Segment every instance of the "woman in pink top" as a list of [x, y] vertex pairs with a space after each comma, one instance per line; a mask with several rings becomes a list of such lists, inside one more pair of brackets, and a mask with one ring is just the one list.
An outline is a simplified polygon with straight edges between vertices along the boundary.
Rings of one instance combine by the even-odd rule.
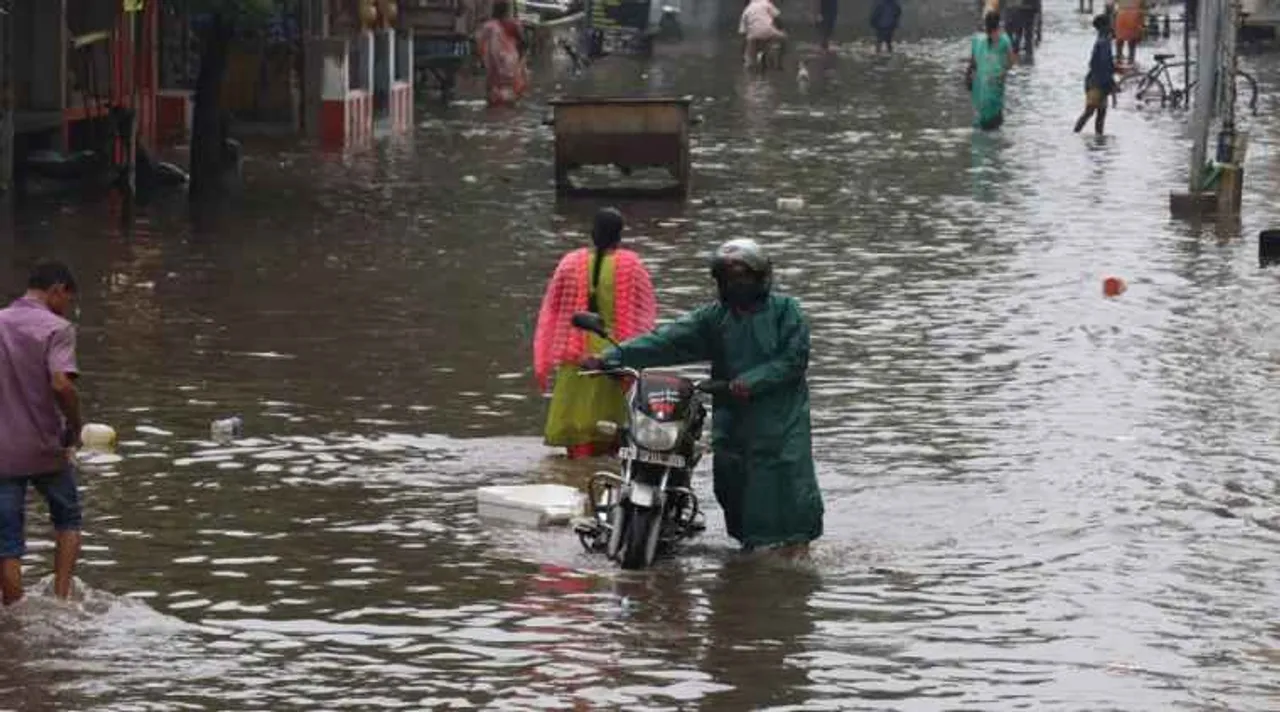
[[506, 0], [499, 0], [493, 3], [492, 18], [483, 24], [477, 34], [477, 46], [486, 70], [487, 99], [490, 106], [497, 106], [513, 104], [522, 97], [528, 87], [528, 78], [524, 55], [525, 51], [522, 26], [519, 21], [511, 17], [511, 4]]
[[540, 310], [534, 341], [534, 371], [541, 391], [552, 390], [544, 438], [549, 446], [566, 448], [571, 459], [609, 453], [616, 447], [615, 439], [596, 430], [598, 421], [626, 422], [627, 408], [623, 390], [611, 379], [578, 375], [579, 363], [590, 354], [599, 353], [609, 345], [604, 340], [571, 327], [572, 314], [589, 310], [600, 315], [619, 342], [652, 331], [656, 320], [656, 302], [650, 275], [637, 254], [620, 246], [624, 224], [623, 216], [613, 207], [599, 210], [592, 233], [593, 248], [580, 248], [564, 256], [548, 284]]

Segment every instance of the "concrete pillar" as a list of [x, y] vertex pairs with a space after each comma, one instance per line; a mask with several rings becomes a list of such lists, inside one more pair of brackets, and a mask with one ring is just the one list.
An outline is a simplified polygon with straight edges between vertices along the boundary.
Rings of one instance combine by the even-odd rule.
[[[310, 54], [320, 62], [321, 109], [318, 122], [320, 143], [327, 148], [343, 150], [366, 144], [371, 140], [373, 129], [373, 111], [372, 94], [368, 87], [372, 84], [371, 49], [368, 45], [372, 33], [366, 32], [350, 39], [330, 38], [312, 40]], [[352, 48], [356, 44], [362, 46], [364, 51]], [[364, 88], [354, 88], [362, 83]]]

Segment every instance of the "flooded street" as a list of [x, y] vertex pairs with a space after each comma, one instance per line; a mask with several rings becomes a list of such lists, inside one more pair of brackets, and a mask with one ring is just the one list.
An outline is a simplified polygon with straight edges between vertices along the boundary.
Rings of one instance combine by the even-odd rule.
[[[1244, 57], [1261, 84], [1260, 116], [1251, 117], [1243, 228], [1229, 235], [1169, 220], [1167, 192], [1184, 187], [1189, 146], [1184, 113], [1122, 108], [1109, 114], [1107, 138], [1073, 134], [1092, 33], [1071, 5], [1051, 6], [1035, 66], [1014, 70], [1004, 130], [976, 136], [961, 74], [968, 47], [964, 31], [904, 37], [894, 57], [876, 57], [864, 38], [826, 59], [802, 43], [814, 81], [803, 91], [790, 71], [763, 78], [745, 76], [734, 42], [666, 48], [650, 66], [608, 59], [578, 81], [580, 91], [692, 94], [697, 112], [693, 201], [624, 204], [630, 242], [652, 269], [664, 319], [712, 296], [705, 260], [721, 240], [753, 235], [772, 249], [781, 289], [800, 298], [812, 322], [815, 453], [826, 502], [826, 533], [806, 567], [738, 558], [723, 528], [705, 467], [696, 486], [711, 511], [707, 535], [646, 574], [620, 573], [563, 530], [529, 531], [481, 526], [473, 513], [477, 485], [582, 480], [594, 464], [570, 463], [540, 443], [544, 402], [534, 390], [529, 342], [544, 283], [562, 253], [584, 243], [594, 204], [555, 204], [544, 100], [556, 90], [549, 75], [523, 110], [492, 113], [473, 101], [424, 111], [413, 139], [343, 160], [298, 148], [247, 152], [248, 192], [239, 211], [194, 231], [180, 208], [155, 207], [132, 234], [121, 234], [107, 204], [33, 210], [0, 237], [0, 253], [18, 269], [40, 254], [66, 258], [83, 286], [79, 352], [88, 416], [120, 431], [119, 459], [99, 459], [85, 476], [84, 606], [68, 609], [39, 594], [0, 616], [0, 710], [697, 709], [712, 710], [1273, 710], [1280, 707], [1280, 473], [1280, 315], [1280, 281], [1257, 267], [1256, 231], [1277, 225], [1280, 57]], [[48, 573], [51, 545], [42, 507], [30, 512], [30, 583]], [[241, 414], [248, 438], [225, 447], [208, 442], [210, 420]], [[1128, 280], [1128, 293], [1107, 301], [1100, 286], [1109, 274]], [[777, 197], [804, 197], [803, 211], [778, 212]]]

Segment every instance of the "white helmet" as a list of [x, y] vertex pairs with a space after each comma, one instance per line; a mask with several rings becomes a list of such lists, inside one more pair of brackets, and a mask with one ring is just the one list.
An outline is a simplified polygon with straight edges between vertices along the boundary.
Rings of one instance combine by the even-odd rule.
[[747, 238], [737, 238], [724, 243], [715, 252], [711, 265], [711, 274], [718, 282], [722, 279], [723, 273], [729, 264], [736, 263], [743, 265], [761, 280], [766, 290], [771, 286], [772, 272], [772, 263], [762, 247], [754, 240]]

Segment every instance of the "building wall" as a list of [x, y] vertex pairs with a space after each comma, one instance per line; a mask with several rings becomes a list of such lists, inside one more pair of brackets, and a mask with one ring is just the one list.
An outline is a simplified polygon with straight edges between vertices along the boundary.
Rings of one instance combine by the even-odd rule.
[[45, 111], [60, 111], [64, 106], [66, 32], [62, 21], [64, 0], [43, 0], [39, 2], [13, 3], [14, 40], [15, 97], [18, 108]]
[[[0, 191], [3, 195], [0, 199], [7, 199], [11, 192], [14, 163], [14, 96], [12, 71], [13, 67], [12, 57], [14, 34], [12, 30], [12, 13], [0, 14]], [[0, 254], [12, 254], [12, 251], [4, 252], [4, 238], [0, 236]]]

